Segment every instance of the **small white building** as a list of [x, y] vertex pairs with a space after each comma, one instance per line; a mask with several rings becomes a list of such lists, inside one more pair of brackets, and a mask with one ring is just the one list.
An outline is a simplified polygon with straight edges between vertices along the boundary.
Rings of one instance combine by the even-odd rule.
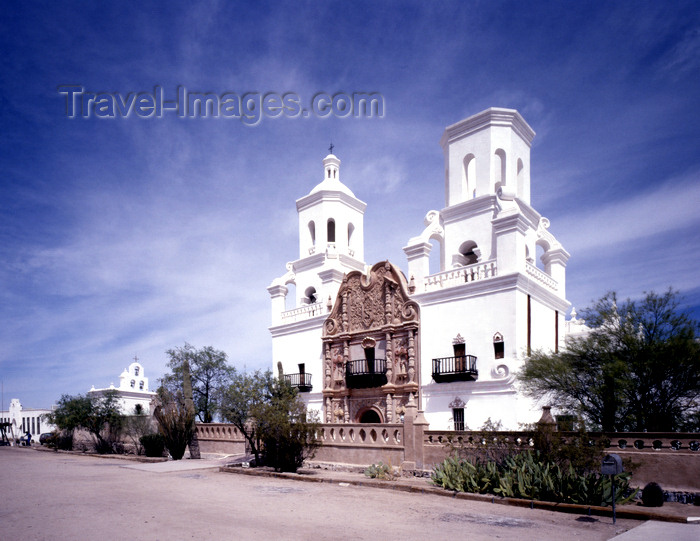
[[[296, 203], [299, 220], [299, 259], [287, 264], [287, 272], [268, 287], [272, 302], [273, 368], [280, 362], [286, 377], [300, 390], [309, 407], [319, 411], [324, 422], [400, 422], [409, 402], [416, 403], [433, 430], [479, 428], [489, 418], [509, 430], [538, 420], [542, 412], [518, 390], [514, 376], [532, 349], [558, 350], [569, 327], [564, 317], [571, 304], [566, 299], [566, 264], [570, 256], [549, 230], [549, 222], [530, 205], [530, 146], [535, 133], [516, 110], [492, 108], [447, 127], [440, 142], [445, 158], [444, 178], [433, 186], [445, 186], [445, 208], [427, 211], [422, 232], [410, 238], [404, 249], [408, 262], [406, 274], [387, 261], [368, 267], [363, 259], [363, 218], [366, 207], [340, 179], [340, 160], [332, 153], [323, 160], [323, 180]], [[439, 244], [439, 272], [430, 274], [431, 240]], [[293, 285], [297, 295], [291, 304], [286, 298]]]
[[0, 422], [10, 424], [10, 428], [6, 431], [9, 439], [13, 442], [23, 436], [29, 431], [32, 436], [32, 442], [38, 442], [40, 433], [52, 432], [55, 428], [55, 426], [47, 422], [44, 416], [52, 411], [50, 409], [24, 408], [18, 398], [12, 398], [8, 410], [0, 411]]
[[122, 372], [119, 377], [119, 384], [116, 388], [112, 382], [108, 388], [96, 389], [93, 385], [87, 395], [93, 395], [102, 394], [107, 391], [116, 391], [119, 399], [122, 414], [127, 415], [134, 415], [138, 405], [144, 414], [151, 415], [151, 401], [157, 393], [149, 391], [149, 381], [145, 374], [143, 366], [135, 360], [129, 367]]

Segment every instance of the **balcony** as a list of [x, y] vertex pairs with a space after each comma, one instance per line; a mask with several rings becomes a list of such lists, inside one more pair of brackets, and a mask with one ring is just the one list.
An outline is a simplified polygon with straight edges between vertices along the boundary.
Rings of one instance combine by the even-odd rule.
[[291, 386], [295, 388], [300, 392], [311, 392], [312, 388], [311, 380], [312, 376], [310, 373], [298, 373], [294, 374], [287, 374], [284, 376], [286, 380]]
[[472, 355], [458, 356], [432, 359], [432, 377], [438, 383], [457, 381], [472, 381], [478, 379], [478, 372], [476, 368], [477, 357]]
[[379, 387], [387, 383], [386, 373], [387, 369], [385, 359], [376, 359], [370, 360], [366, 359], [349, 361], [346, 364], [346, 384], [348, 388], [366, 388]]

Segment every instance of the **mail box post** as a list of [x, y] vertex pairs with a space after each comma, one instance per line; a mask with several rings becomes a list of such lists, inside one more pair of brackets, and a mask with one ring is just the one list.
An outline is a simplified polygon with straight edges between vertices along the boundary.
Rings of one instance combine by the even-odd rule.
[[612, 499], [613, 521], [614, 525], [616, 521], [615, 502], [615, 483], [614, 476], [624, 471], [621, 458], [616, 454], [609, 454], [603, 459], [601, 467], [601, 474], [610, 476], [612, 487]]

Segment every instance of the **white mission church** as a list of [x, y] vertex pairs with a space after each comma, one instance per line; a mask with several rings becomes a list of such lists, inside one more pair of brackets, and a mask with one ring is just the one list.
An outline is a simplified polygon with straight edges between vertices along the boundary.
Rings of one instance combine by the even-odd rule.
[[[364, 212], [366, 207], [340, 179], [340, 160], [331, 153], [323, 159], [323, 180], [296, 203], [299, 220], [299, 258], [287, 264], [287, 272], [268, 286], [272, 304], [273, 369], [281, 366], [286, 377], [298, 388], [309, 408], [320, 412], [322, 420], [329, 423], [401, 422], [408, 404], [417, 406], [432, 430], [479, 428], [489, 418], [509, 430], [538, 420], [542, 411], [518, 391], [514, 376], [530, 350], [538, 348], [556, 350], [563, 345], [568, 324], [564, 317], [571, 304], [566, 299], [565, 281], [568, 253], [548, 230], [549, 222], [530, 206], [530, 146], [535, 133], [516, 110], [492, 108], [447, 127], [440, 141], [445, 157], [445, 208], [426, 213], [423, 230], [419, 227], [403, 249], [408, 261], [406, 274], [388, 260], [369, 266], [364, 260]], [[429, 274], [431, 239], [440, 245], [440, 273]], [[295, 284], [296, 307], [288, 310], [285, 303], [289, 284]], [[539, 269], [534, 259], [541, 253]]]

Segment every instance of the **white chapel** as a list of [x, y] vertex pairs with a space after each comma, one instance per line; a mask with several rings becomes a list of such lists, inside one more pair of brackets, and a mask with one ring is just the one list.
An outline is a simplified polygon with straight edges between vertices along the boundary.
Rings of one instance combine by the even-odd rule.
[[157, 393], [149, 391], [149, 379], [145, 374], [143, 365], [135, 358], [133, 362], [126, 368], [122, 372], [119, 377], [119, 384], [116, 388], [112, 382], [108, 388], [102, 388], [96, 389], [93, 384], [87, 395], [99, 396], [108, 391], [113, 391], [116, 395], [119, 402], [121, 413], [125, 415], [134, 415], [137, 411], [141, 414], [151, 414], [151, 402]]
[[[428, 211], [423, 224], [403, 249], [407, 257], [406, 272], [387, 260], [370, 266], [363, 261], [363, 217], [366, 207], [340, 179], [340, 160], [331, 153], [323, 159], [323, 180], [296, 203], [299, 220], [299, 259], [287, 264], [287, 272], [268, 287], [272, 302], [273, 367], [281, 366], [286, 378], [296, 386], [310, 409], [316, 409], [325, 423], [401, 423], [407, 405], [416, 405], [432, 430], [479, 429], [488, 418], [508, 429], [517, 429], [519, 424], [537, 422], [542, 411], [519, 391], [514, 376], [532, 349], [559, 350], [569, 327], [564, 317], [571, 304], [566, 300], [565, 281], [568, 253], [548, 230], [550, 222], [530, 206], [530, 147], [535, 133], [516, 110], [492, 108], [447, 127], [440, 141], [445, 159], [445, 208]], [[439, 245], [440, 272], [429, 274], [431, 240]], [[297, 299], [286, 300], [293, 284]]]

